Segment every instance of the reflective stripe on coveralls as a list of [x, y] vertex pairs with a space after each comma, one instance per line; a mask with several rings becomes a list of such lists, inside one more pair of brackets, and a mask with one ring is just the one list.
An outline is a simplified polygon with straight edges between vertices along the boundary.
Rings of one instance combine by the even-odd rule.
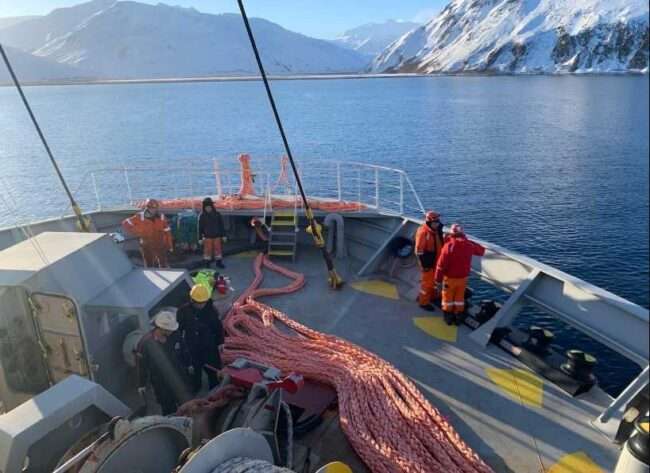
[[[435, 267], [438, 256], [442, 246], [442, 242], [437, 232], [430, 228], [426, 223], [418, 228], [415, 240], [415, 249], [416, 255], [420, 260], [422, 265], [421, 280], [421, 286], [418, 298], [418, 303], [423, 306], [429, 304], [435, 299], [436, 295]], [[425, 263], [421, 262], [425, 259]]]

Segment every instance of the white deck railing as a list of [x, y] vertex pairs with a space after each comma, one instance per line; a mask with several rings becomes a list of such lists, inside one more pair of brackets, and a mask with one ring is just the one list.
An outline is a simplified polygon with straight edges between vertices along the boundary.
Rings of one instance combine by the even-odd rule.
[[[110, 209], [131, 206], [147, 198], [166, 199], [188, 199], [209, 196], [222, 197], [236, 195], [242, 185], [240, 169], [229, 160], [229, 164], [224, 167], [225, 160], [214, 159], [210, 168], [199, 169], [187, 167], [122, 167], [88, 170], [82, 177], [77, 188], [72, 193], [84, 211]], [[313, 162], [299, 169], [302, 183], [309, 198], [331, 201], [353, 202], [361, 204], [359, 210], [372, 210], [393, 215], [418, 217], [423, 215], [424, 207], [408, 175], [403, 170], [354, 162], [328, 161]], [[259, 160], [252, 163], [255, 193], [262, 198], [266, 196], [296, 196], [296, 184], [290, 169], [286, 180], [282, 182], [279, 161]]]

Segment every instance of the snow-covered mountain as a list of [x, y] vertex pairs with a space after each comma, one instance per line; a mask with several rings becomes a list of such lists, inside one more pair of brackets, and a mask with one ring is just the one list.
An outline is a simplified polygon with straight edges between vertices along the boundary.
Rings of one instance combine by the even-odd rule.
[[[91, 76], [77, 68], [62, 64], [43, 58], [36, 57], [26, 52], [10, 47], [5, 47], [7, 55], [17, 76], [21, 82], [31, 82], [46, 81], [66, 79], [73, 79], [88, 78]], [[0, 83], [6, 83], [12, 80], [5, 66], [4, 62], [0, 58]]]
[[[22, 49], [39, 57], [88, 71], [98, 78], [196, 77], [223, 74], [252, 74], [258, 72], [240, 15], [231, 14], [214, 15], [201, 13], [193, 9], [168, 6], [163, 4], [151, 5], [131, 1], [95, 0], [72, 8], [56, 10], [49, 15], [0, 30], [0, 42]], [[358, 72], [367, 66], [368, 58], [362, 54], [331, 43], [292, 32], [266, 20], [253, 18], [251, 22], [266, 69], [271, 73], [317, 73]]]
[[417, 72], [474, 72], [535, 73], [648, 71], [649, 27], [648, 0], [452, 0], [438, 16], [423, 26], [405, 35], [393, 43], [373, 61], [372, 70], [377, 72], [392, 71]]
[[374, 57], [379, 54], [390, 44], [408, 32], [422, 25], [414, 22], [392, 20], [388, 20], [382, 23], [370, 23], [348, 30], [333, 41], [340, 45]]
[[93, 0], [75, 6], [56, 9], [44, 16], [21, 22], [0, 30], [0, 42], [4, 43], [24, 51], [30, 52], [51, 40], [72, 31], [75, 27], [88, 18], [113, 4], [116, 0]]
[[22, 22], [37, 18], [37, 16], [20, 16], [18, 17], [4, 17], [0, 18], [0, 29], [1, 29], [13, 26]]

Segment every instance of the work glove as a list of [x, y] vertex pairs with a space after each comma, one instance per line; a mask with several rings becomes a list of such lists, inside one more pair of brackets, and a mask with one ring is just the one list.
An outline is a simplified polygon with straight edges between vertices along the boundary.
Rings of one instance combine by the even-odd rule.
[[198, 244], [202, 246], [204, 244], [204, 240], [205, 239], [201, 238], [198, 240]]
[[189, 375], [191, 376], [194, 375], [195, 371], [194, 367], [193, 366], [189, 366], [187, 370]]
[[145, 387], [141, 386], [143, 387], [138, 387], [137, 391], [141, 398], [144, 399], [146, 395], [146, 387]]
[[222, 242], [225, 243], [228, 241], [228, 238], [224, 236], [223, 238], [222, 236]]

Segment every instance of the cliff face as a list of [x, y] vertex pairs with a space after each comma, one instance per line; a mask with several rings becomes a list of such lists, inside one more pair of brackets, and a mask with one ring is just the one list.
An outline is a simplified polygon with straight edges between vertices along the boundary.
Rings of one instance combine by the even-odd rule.
[[372, 69], [377, 72], [491, 72], [514, 73], [615, 72], [648, 72], [648, 2], [642, 0], [453, 0], [438, 16], [422, 27], [408, 33], [393, 43], [373, 61]]

